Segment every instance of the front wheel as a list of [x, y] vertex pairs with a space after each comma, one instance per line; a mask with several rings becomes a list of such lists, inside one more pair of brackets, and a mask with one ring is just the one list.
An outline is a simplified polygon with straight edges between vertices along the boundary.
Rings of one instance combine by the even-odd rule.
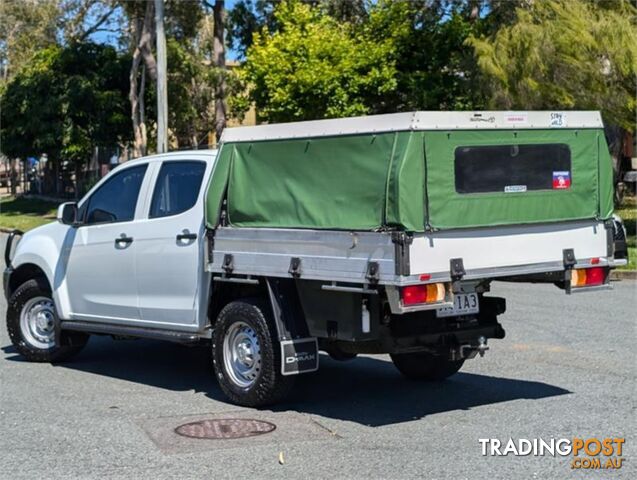
[[222, 310], [215, 325], [212, 340], [212, 354], [215, 373], [222, 391], [232, 402], [242, 406], [255, 407], [276, 403], [284, 398], [291, 390], [293, 383], [293, 377], [281, 375], [281, 355], [276, 333], [267, 304], [251, 299], [229, 302]]
[[425, 352], [420, 352], [416, 353], [391, 354], [391, 359], [398, 370], [407, 378], [416, 380], [437, 381], [443, 380], [458, 372], [464, 363], [464, 360], [459, 360], [453, 361], [444, 356], [433, 355]]
[[80, 351], [88, 341], [88, 335], [80, 332], [59, 332], [59, 321], [50, 290], [44, 281], [37, 279], [32, 279], [19, 286], [8, 301], [7, 316], [7, 328], [9, 336], [14, 346], [27, 360], [35, 362], [58, 362], [66, 360]]

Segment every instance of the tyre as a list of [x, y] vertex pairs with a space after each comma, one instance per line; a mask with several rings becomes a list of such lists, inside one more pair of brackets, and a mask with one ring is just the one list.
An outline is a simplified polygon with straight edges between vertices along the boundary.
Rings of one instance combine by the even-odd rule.
[[34, 362], [61, 362], [71, 357], [80, 351], [88, 341], [88, 335], [80, 332], [58, 332], [59, 321], [50, 290], [46, 282], [40, 279], [32, 279], [19, 286], [9, 300], [7, 311], [7, 330], [12, 343], [20, 353], [28, 360]]
[[223, 308], [217, 319], [212, 336], [212, 353], [215, 375], [224, 394], [235, 404], [250, 407], [257, 407], [275, 403], [285, 398], [293, 386], [294, 378], [281, 375], [281, 352], [269, 306], [260, 300], [247, 299], [231, 302]]
[[443, 380], [458, 372], [464, 363], [464, 360], [453, 361], [443, 356], [433, 355], [422, 351], [417, 353], [391, 354], [392, 361], [398, 370], [407, 378], [416, 380], [437, 381]]

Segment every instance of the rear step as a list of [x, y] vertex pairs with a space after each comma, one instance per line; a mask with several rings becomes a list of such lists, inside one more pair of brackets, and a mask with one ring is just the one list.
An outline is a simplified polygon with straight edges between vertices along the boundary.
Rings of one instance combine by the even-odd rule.
[[200, 336], [196, 334], [159, 329], [111, 324], [76, 321], [60, 321], [60, 329], [67, 330], [79, 331], [88, 333], [127, 336], [153, 339], [164, 340], [184, 344], [194, 344], [199, 342]]

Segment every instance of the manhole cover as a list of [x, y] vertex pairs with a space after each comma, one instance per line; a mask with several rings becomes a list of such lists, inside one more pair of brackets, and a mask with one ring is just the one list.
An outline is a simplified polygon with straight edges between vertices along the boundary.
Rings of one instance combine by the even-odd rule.
[[250, 437], [270, 433], [276, 429], [276, 425], [269, 422], [251, 419], [216, 419], [212, 420], [203, 420], [182, 425], [175, 428], [175, 432], [182, 436], [200, 439], [230, 439]]

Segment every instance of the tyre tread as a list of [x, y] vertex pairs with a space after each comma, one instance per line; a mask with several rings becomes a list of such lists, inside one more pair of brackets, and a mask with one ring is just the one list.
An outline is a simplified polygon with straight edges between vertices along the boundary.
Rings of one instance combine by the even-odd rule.
[[[263, 299], [257, 298], [247, 298], [228, 303], [219, 313], [213, 334], [212, 345], [212, 354], [214, 370], [220, 386], [225, 395], [235, 404], [251, 407], [258, 407], [273, 404], [279, 402], [289, 394], [294, 384], [294, 377], [281, 375], [281, 360], [276, 331], [269, 307]], [[247, 391], [242, 391], [228, 380], [225, 375], [223, 363], [223, 340], [225, 331], [233, 322], [232, 318], [240, 318], [255, 327], [261, 341], [262, 366], [261, 375], [256, 384]]]
[[17, 288], [8, 301], [6, 321], [7, 329], [10, 340], [21, 355], [31, 362], [47, 362], [52, 363], [64, 361], [75, 355], [84, 347], [88, 340], [88, 335], [76, 332], [63, 338], [62, 344], [50, 349], [38, 349], [28, 344], [21, 334], [20, 323], [20, 312], [25, 302], [36, 296], [51, 296], [51, 291], [44, 279], [35, 278], [25, 282]]

